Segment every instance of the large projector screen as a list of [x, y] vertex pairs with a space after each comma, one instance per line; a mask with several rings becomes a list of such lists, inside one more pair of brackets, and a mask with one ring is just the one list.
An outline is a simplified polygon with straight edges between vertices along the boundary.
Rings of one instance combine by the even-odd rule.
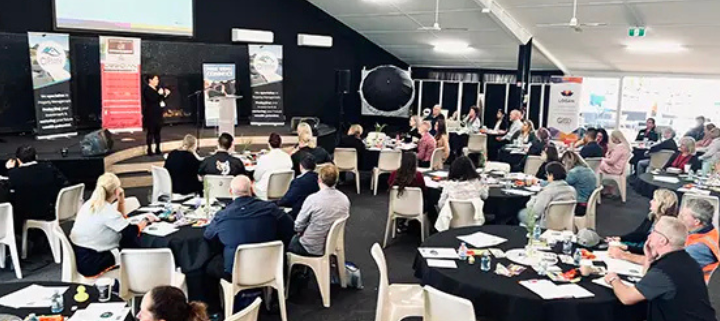
[[56, 29], [66, 29], [156, 34], [184, 36], [193, 36], [193, 0], [60, 0], [54, 0], [55, 25]]

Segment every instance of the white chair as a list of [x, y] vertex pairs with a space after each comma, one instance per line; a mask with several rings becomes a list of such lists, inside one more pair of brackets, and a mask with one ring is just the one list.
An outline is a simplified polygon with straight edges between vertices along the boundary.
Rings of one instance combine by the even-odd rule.
[[160, 249], [125, 249], [120, 252], [120, 268], [119, 275], [120, 287], [119, 291], [120, 297], [127, 301], [132, 301], [131, 307], [135, 307], [135, 301], [136, 297], [141, 296], [148, 292], [155, 287], [166, 285], [181, 288], [185, 288], [185, 275], [176, 271], [175, 261], [171, 250], [167, 248]]
[[136, 197], [126, 197], [125, 200], [124, 209], [124, 213], [122, 214], [126, 215], [140, 208], [141, 206], [140, 202], [139, 201]]
[[624, 168], [622, 173], [618, 175], [607, 174], [599, 172], [599, 181], [601, 185], [604, 180], [610, 180], [616, 182], [621, 196], [622, 202], [624, 203], [626, 202], [627, 188], [627, 175], [630, 171], [630, 164], [628, 160]]
[[589, 168], [591, 168], [596, 173], [599, 166], [602, 161], [602, 157], [592, 157], [590, 158], [586, 158], [584, 159]]
[[713, 226], [718, 227], [719, 222], [720, 206], [720, 199], [715, 196], [694, 194], [690, 193], [684, 193], [681, 202], [680, 209], [685, 208], [690, 200], [697, 199], [703, 199], [709, 201], [713, 205], [714, 209], [713, 222]]
[[6, 254], [5, 245], [9, 248], [13, 266], [15, 270], [16, 279], [22, 279], [21, 265], [20, 267], [14, 229], [14, 224], [13, 209], [11, 203], [2, 203], [0, 206], [0, 268], [5, 268]]
[[160, 195], [165, 195], [172, 198], [172, 180], [170, 175], [168, 171], [163, 167], [156, 166], [152, 166], [151, 170], [153, 183], [151, 203], [158, 203]]
[[402, 152], [397, 150], [381, 150], [379, 154], [378, 162], [378, 166], [373, 168], [372, 172], [371, 185], [374, 195], [377, 195], [377, 188], [378, 184], [379, 176], [384, 173], [390, 173], [400, 168]]
[[284, 170], [282, 171], [274, 171], [269, 174], [267, 191], [265, 200], [277, 200], [282, 198], [288, 190], [294, 177], [294, 170]]
[[384, 249], [387, 244], [388, 238], [392, 233], [392, 238], [395, 239], [396, 224], [396, 220], [400, 218], [410, 220], [416, 220], [420, 222], [421, 228], [421, 241], [423, 242], [428, 233], [429, 225], [424, 209], [424, 204], [422, 190], [416, 187], [406, 187], [401, 196], [398, 196], [398, 187], [394, 186], [390, 191], [389, 207], [385, 233], [383, 244]]
[[450, 119], [446, 120], [446, 126], [448, 130], [454, 129], [458, 129], [462, 127], [461, 125], [461, 121], [455, 120], [448, 120]]
[[469, 300], [449, 294], [436, 289], [427, 285], [424, 288], [424, 312], [423, 321], [444, 321], [448, 320], [459, 321], [476, 321], [474, 306]]
[[423, 290], [420, 285], [412, 284], [389, 284], [387, 266], [384, 254], [379, 244], [375, 243], [371, 249], [371, 253], [379, 269], [379, 277], [378, 294], [375, 321], [399, 321], [407, 317], [422, 317], [424, 313]]
[[259, 312], [259, 308], [262, 301], [262, 298], [256, 298], [250, 305], [241, 311], [225, 319], [225, 321], [257, 321]]
[[[344, 231], [348, 217], [345, 217], [334, 222], [329, 231], [326, 240], [325, 250], [323, 256], [319, 257], [310, 257], [302, 256], [292, 253], [287, 253], [288, 275], [287, 281], [290, 282], [290, 274], [294, 265], [304, 265], [310, 268], [315, 276], [319, 287], [324, 307], [329, 308], [331, 303], [330, 290], [330, 256], [335, 255], [337, 259], [338, 274], [341, 280], [341, 286], [346, 288], [345, 264], [344, 241]], [[342, 247], [342, 251], [337, 250]]]
[[544, 219], [545, 223], [545, 228], [553, 230], [561, 231], [565, 230], [574, 231], [574, 213], [576, 205], [576, 200], [569, 200], [567, 201], [558, 201], [550, 202], [546, 211]]
[[54, 237], [53, 231], [55, 226], [60, 226], [60, 223], [74, 219], [80, 209], [85, 186], [84, 184], [78, 184], [76, 185], [67, 187], [60, 190], [56, 201], [55, 212], [56, 212], [55, 219], [51, 221], [35, 220], [26, 220], [23, 225], [22, 238], [22, 251], [21, 256], [24, 260], [27, 256], [27, 234], [29, 229], [41, 229], [47, 237], [53, 256], [55, 263], [61, 263], [60, 255], [59, 240]]
[[360, 180], [358, 160], [357, 150], [353, 148], [336, 148], [334, 152], [334, 160], [335, 164], [340, 172], [350, 172], [354, 174], [357, 192], [360, 195]]
[[[275, 241], [265, 243], [241, 245], [237, 247], [234, 258], [232, 278], [232, 283], [223, 279], [220, 282], [222, 288], [225, 318], [231, 318], [235, 295], [239, 292], [243, 290], [259, 288], [273, 288], [277, 290], [281, 316], [282, 321], [287, 321], [287, 314], [285, 296], [285, 290], [283, 278], [283, 259], [284, 247], [282, 241]], [[266, 299], [270, 297], [270, 292], [266, 292]], [[266, 304], [269, 304], [269, 300], [266, 300]]]
[[[669, 160], [674, 155], [675, 151], [667, 150], [660, 150], [660, 151], [650, 154], [649, 170], [662, 169]], [[642, 174], [641, 172], [636, 175]]]
[[543, 163], [541, 156], [528, 155], [525, 161], [525, 164], [523, 173], [527, 175], [536, 175]]
[[207, 186], [208, 193], [210, 199], [215, 198], [232, 198], [232, 195], [230, 191], [231, 186], [231, 182], [234, 177], [233, 176], [213, 175], [205, 175], [203, 178], [204, 182]]
[[597, 206], [598, 202], [597, 201], [600, 197], [602, 190], [602, 186], [593, 191], [588, 200], [586, 212], [585, 216], [577, 217], [574, 218], [575, 225], [578, 231], [582, 229], [591, 229], [596, 230], [596, 222]]
[[97, 276], [90, 277], [86, 277], [80, 274], [77, 270], [77, 265], [74, 251], [70, 242], [64, 233], [60, 226], [55, 226], [53, 232], [54, 236], [59, 240], [61, 251], [62, 249], [62, 258], [61, 281], [68, 283], [78, 283], [88, 285], [93, 285], [99, 277], [117, 279], [119, 278], [119, 272], [117, 269], [109, 271]]
[[452, 214], [452, 218], [450, 221], [449, 228], [457, 228], [469, 226], [475, 226], [475, 209], [473, 203], [469, 200], [454, 200], [452, 199], [448, 201]]
[[483, 155], [487, 155], [487, 135], [479, 133], [481, 134], [475, 134], [469, 135], [468, 142], [468, 146], [463, 149], [463, 154], [466, 156], [473, 153], [483, 153]]
[[417, 170], [421, 172], [426, 172], [432, 170], [438, 170], [443, 168], [443, 150], [439, 148], [436, 148], [433, 152], [431, 156], [430, 168], [418, 168]]

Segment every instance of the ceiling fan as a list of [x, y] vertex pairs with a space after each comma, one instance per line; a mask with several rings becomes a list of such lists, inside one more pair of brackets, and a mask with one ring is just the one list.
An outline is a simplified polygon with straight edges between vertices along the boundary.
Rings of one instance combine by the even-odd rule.
[[435, 20], [433, 25], [429, 27], [423, 26], [419, 28], [418, 29], [418, 30], [429, 31], [443, 31], [441, 30], [450, 31], [468, 31], [468, 29], [466, 28], [441, 28], [440, 24], [439, 23], [439, 4], [440, 0], [436, 0], [435, 16]]
[[541, 24], [537, 24], [536, 27], [568, 27], [572, 29], [577, 32], [582, 32], [584, 27], [598, 27], [607, 25], [608, 24], [603, 22], [587, 23], [579, 23], [577, 16], [577, 7], [578, 5], [577, 0], [574, 0], [573, 5], [573, 13], [572, 17], [568, 23], [563, 23]]

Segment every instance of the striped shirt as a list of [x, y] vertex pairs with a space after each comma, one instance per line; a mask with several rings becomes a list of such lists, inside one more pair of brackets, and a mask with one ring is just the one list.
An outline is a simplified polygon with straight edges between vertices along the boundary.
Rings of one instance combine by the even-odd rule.
[[300, 243], [311, 255], [323, 255], [327, 236], [332, 225], [337, 220], [349, 216], [350, 202], [346, 195], [334, 188], [323, 188], [318, 192], [310, 195], [304, 202], [295, 222], [295, 231], [301, 234]]

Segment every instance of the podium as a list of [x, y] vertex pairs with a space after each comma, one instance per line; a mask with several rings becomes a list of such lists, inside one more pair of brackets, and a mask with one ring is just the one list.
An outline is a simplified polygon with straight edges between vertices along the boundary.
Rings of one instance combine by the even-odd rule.
[[243, 98], [242, 96], [229, 95], [225, 96], [214, 97], [210, 99], [210, 101], [219, 103], [219, 114], [218, 125], [217, 129], [216, 136], [226, 132], [230, 134], [234, 137], [235, 135], [235, 127], [237, 119], [236, 113], [237, 113], [236, 105], [236, 101]]

